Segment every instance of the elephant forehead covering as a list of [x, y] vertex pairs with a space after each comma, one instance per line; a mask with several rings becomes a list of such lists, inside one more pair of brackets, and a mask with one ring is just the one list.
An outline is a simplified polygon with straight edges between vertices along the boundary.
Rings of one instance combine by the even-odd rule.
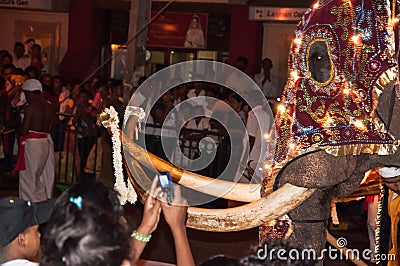
[[[338, 0], [328, 1], [319, 1], [319, 7], [308, 10], [298, 25], [289, 55], [289, 77], [284, 90], [282, 107], [278, 112], [276, 119], [277, 135], [276, 163], [282, 162], [293, 154], [298, 154], [316, 148], [322, 148], [334, 155], [344, 155], [366, 153], [391, 154], [395, 151], [394, 138], [377, 124], [374, 111], [377, 105], [377, 96], [386, 84], [397, 77], [397, 68], [394, 54], [393, 31], [388, 25], [389, 13], [385, 1], [358, 0], [348, 1]], [[324, 49], [326, 58], [321, 53]]]

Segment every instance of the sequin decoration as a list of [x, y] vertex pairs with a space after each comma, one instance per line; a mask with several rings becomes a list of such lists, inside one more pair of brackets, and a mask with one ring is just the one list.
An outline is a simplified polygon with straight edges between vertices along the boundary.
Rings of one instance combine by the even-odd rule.
[[[373, 101], [372, 91], [379, 78], [388, 71], [397, 71], [388, 27], [388, 16], [386, 8], [381, 8], [385, 1], [364, 1], [360, 0], [346, 1], [333, 0], [320, 3], [319, 9], [313, 9], [303, 17], [296, 30], [295, 37], [302, 40], [292, 43], [289, 59], [289, 73], [298, 73], [296, 77], [290, 76], [284, 89], [283, 98], [285, 109], [277, 114], [276, 121], [278, 139], [275, 160], [279, 163], [284, 163], [294, 143], [297, 150], [306, 150], [314, 145], [323, 148], [332, 146], [357, 145], [373, 145], [376, 151], [377, 144], [383, 147], [393, 144], [394, 140], [391, 135], [376, 128], [372, 118], [377, 102]], [[326, 43], [327, 51], [332, 67], [327, 82], [317, 82], [312, 76], [309, 64], [310, 54], [310, 46], [317, 42]], [[372, 149], [357, 149], [366, 151]], [[352, 154], [349, 149], [343, 149]]]
[[[311, 150], [322, 149], [335, 156], [356, 155], [363, 153], [376, 153], [382, 155], [392, 154], [397, 151], [398, 143], [386, 129], [382, 122], [378, 122], [375, 112], [377, 105], [376, 90], [383, 90], [384, 86], [397, 78], [397, 65], [394, 46], [394, 32], [389, 20], [387, 0], [319, 0], [319, 8], [312, 8], [307, 11], [296, 28], [294, 40], [291, 45], [288, 65], [290, 74], [285, 86], [282, 98], [282, 107], [275, 118], [277, 140], [272, 172], [262, 182], [262, 195], [266, 191], [273, 176], [291, 159]], [[319, 68], [314, 65], [310, 69], [310, 46], [320, 42], [318, 53], [325, 46], [331, 67], [325, 67], [322, 77], [315, 73]], [[260, 226], [260, 240], [279, 238], [285, 237], [286, 224], [281, 222], [285, 218]], [[316, 65], [327, 66], [326, 61], [317, 61]]]

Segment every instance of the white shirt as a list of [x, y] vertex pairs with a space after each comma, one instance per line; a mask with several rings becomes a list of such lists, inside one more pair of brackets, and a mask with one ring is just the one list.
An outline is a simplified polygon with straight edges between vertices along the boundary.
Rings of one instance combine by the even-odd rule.
[[262, 91], [266, 98], [278, 98], [279, 96], [279, 92], [278, 87], [276, 83], [277, 80], [276, 77], [271, 74], [270, 77], [271, 82], [266, 80], [263, 85], [262, 82], [264, 79], [265, 78], [264, 73], [259, 73], [254, 76], [254, 80], [259, 87]]
[[[267, 142], [263, 139], [265, 133], [269, 133], [273, 122], [273, 118], [270, 113], [265, 110], [262, 106], [258, 105], [249, 112], [248, 118], [246, 126], [247, 131], [248, 135], [255, 138], [254, 144], [249, 154], [249, 157], [247, 161], [253, 161], [250, 165], [255, 171], [255, 176], [260, 176], [262, 171], [258, 169], [262, 167], [265, 158], [264, 157], [267, 151]], [[243, 140], [243, 145], [246, 145], [246, 139]]]
[[[68, 98], [70, 94], [69, 90], [64, 87], [63, 87], [61, 92], [59, 96], [59, 100], [60, 104], [59, 110], [62, 114], [63, 113], [66, 111], [67, 106], [69, 106], [71, 108], [72, 108], [71, 104], [73, 104], [73, 101], [69, 100]], [[59, 116], [59, 119], [62, 120], [64, 119], [64, 116]]]
[[31, 65], [31, 58], [26, 56], [23, 56], [19, 58], [14, 57], [13, 60], [13, 65], [17, 68], [22, 68], [20, 69], [25, 70], [25, 68]]
[[1, 266], [39, 266], [39, 263], [32, 262], [24, 259], [15, 259], [17, 260], [12, 260], [5, 263], [1, 264]]

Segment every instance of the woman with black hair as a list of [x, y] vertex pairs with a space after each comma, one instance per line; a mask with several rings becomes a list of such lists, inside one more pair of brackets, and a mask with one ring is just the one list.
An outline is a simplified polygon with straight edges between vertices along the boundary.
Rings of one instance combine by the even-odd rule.
[[131, 262], [130, 253], [130, 240], [122, 221], [122, 208], [119, 202], [115, 191], [98, 182], [88, 181], [79, 184], [64, 192], [56, 202], [53, 214], [46, 228], [46, 231], [42, 239], [42, 258], [41, 265], [113, 265], [117, 266]]
[[117, 192], [98, 181], [89, 180], [75, 185], [61, 195], [56, 201], [52, 217], [48, 223], [42, 239], [42, 265], [105, 265], [109, 266], [130, 265], [137, 261], [151, 236], [157, 227], [162, 209], [166, 221], [170, 226], [174, 239], [178, 265], [192, 266], [194, 263], [187, 238], [185, 223], [185, 219], [187, 211], [187, 202], [181, 195], [179, 186], [174, 187], [175, 195], [171, 205], [167, 204], [166, 195], [161, 193], [161, 188], [157, 186], [159, 178], [155, 177], [145, 202], [142, 222], [129, 239], [128, 225], [123, 215], [123, 209], [119, 201]]

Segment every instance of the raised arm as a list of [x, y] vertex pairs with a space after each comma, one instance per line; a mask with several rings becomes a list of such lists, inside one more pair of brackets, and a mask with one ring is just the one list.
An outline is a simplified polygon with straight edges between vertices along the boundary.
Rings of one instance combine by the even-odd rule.
[[154, 232], [158, 225], [161, 209], [160, 202], [157, 198], [161, 191], [161, 188], [157, 188], [157, 183], [158, 179], [155, 178], [152, 184], [144, 205], [144, 209], [143, 216], [141, 223], [137, 229], [132, 234], [132, 256], [135, 263], [138, 260], [145, 247], [147, 243], [150, 238], [148, 237]]
[[167, 195], [163, 195], [163, 199], [161, 201], [161, 206], [165, 219], [169, 226], [171, 230], [173, 235], [176, 253], [177, 266], [190, 266], [195, 265], [194, 261], [187, 236], [186, 228], [185, 224], [187, 212], [187, 201], [182, 197], [181, 192], [180, 186], [174, 184], [174, 193], [175, 191], [174, 199], [171, 205], [168, 204], [165, 197]]

